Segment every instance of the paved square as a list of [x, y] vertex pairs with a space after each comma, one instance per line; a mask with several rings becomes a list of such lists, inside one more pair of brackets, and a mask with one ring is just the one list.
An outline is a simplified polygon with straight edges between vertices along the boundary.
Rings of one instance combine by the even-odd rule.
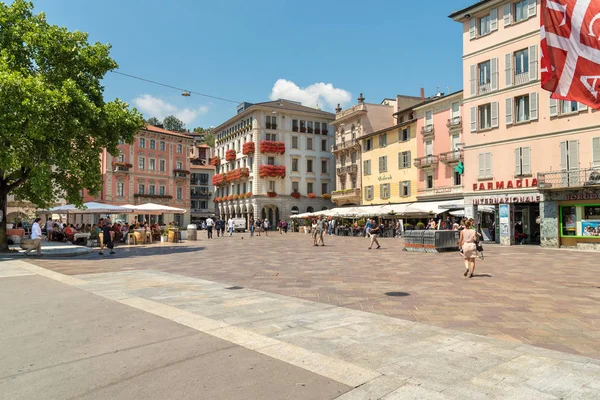
[[402, 252], [401, 239], [383, 239], [381, 250], [367, 250], [368, 242], [366, 238], [326, 237], [326, 247], [313, 247], [311, 239], [305, 234], [272, 235], [252, 238], [247, 234], [238, 234], [231, 238], [206, 239], [205, 233], [200, 233], [200, 241], [181, 244], [158, 244], [142, 247], [118, 247], [116, 255], [111, 257], [95, 254], [69, 259], [30, 259], [32, 263], [67, 275], [134, 270], [157, 270], [321, 302], [433, 325], [600, 359], [600, 265], [597, 253], [550, 250], [527, 246], [505, 247], [486, 245], [485, 261], [479, 261], [474, 279], [463, 278], [463, 263], [458, 253], [427, 254]]

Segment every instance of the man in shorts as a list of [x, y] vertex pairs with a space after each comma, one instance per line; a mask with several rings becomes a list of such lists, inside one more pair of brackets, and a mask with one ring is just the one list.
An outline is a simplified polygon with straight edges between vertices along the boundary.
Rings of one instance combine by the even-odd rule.
[[319, 218], [317, 222], [317, 232], [318, 238], [317, 247], [320, 242], [321, 246], [325, 246], [324, 241], [324, 234], [326, 223], [323, 218], [323, 216], [319, 216]]
[[208, 217], [205, 222], [206, 224], [208, 239], [212, 239], [213, 237], [213, 232], [214, 222], [212, 218], [210, 217]]

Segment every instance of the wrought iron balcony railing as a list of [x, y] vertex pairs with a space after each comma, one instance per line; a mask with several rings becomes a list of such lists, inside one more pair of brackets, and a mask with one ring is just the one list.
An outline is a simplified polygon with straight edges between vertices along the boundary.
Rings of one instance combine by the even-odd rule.
[[545, 190], [558, 189], [573, 188], [596, 187], [600, 187], [600, 167], [595, 167], [595, 168], [572, 170], [574, 171], [555, 171], [539, 173], [537, 174], [538, 180], [538, 188]]
[[464, 158], [464, 154], [462, 149], [458, 149], [453, 151], [441, 153], [439, 156], [439, 161], [440, 161], [445, 164], [457, 163], [458, 162], [463, 160]]
[[434, 135], [434, 127], [431, 123], [430, 125], [423, 126], [421, 129], [421, 135], [424, 137], [429, 137]]
[[456, 128], [458, 128], [462, 126], [462, 118], [459, 116], [458, 116], [448, 119], [446, 126], [451, 129]]
[[414, 166], [418, 168], [422, 168], [433, 167], [437, 166], [439, 162], [439, 157], [436, 155], [429, 155], [427, 156], [414, 159]]

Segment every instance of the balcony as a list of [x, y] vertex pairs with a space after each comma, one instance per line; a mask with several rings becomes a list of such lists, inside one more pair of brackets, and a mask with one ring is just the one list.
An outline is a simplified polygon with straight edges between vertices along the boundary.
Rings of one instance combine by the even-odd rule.
[[336, 170], [337, 175], [352, 174], [357, 174], [357, 165], [355, 164], [350, 164], [352, 165], [340, 166], [342, 167], [337, 167]]
[[448, 131], [459, 130], [462, 128], [462, 118], [459, 116], [458, 116], [448, 119], [446, 126], [450, 130]]
[[184, 179], [188, 177], [190, 173], [190, 171], [179, 169], [175, 169], [174, 172], [174, 176], [175, 178]]
[[442, 187], [426, 188], [418, 189], [418, 198], [422, 197], [431, 196], [437, 196], [453, 194], [463, 194], [463, 185], [458, 185], [456, 186], [448, 186]]
[[352, 189], [333, 191], [331, 200], [339, 206], [347, 204], [360, 204], [361, 198], [361, 188]]
[[339, 143], [334, 144], [332, 147], [332, 152], [339, 152], [348, 149], [356, 148], [358, 144], [358, 142], [354, 139], [350, 140]]
[[367, 112], [365, 103], [361, 103], [354, 106], [346, 110], [336, 113], [336, 122], [337, 122], [350, 116], [356, 113], [365, 113]]
[[209, 161], [211, 161], [207, 158], [195, 158], [191, 160], [191, 164], [194, 166], [204, 166], [209, 165]]
[[424, 169], [431, 168], [436, 168], [438, 165], [439, 161], [439, 157], [436, 155], [431, 155], [427, 156], [414, 159], [414, 165], [415, 167]]
[[458, 149], [453, 151], [441, 153], [439, 156], [439, 161], [447, 165], [454, 164], [464, 160], [464, 153], [462, 149]]
[[166, 195], [147, 194], [143, 193], [134, 193], [134, 205], [142, 204], [150, 202], [160, 204], [170, 204], [174, 196]]
[[123, 162], [117, 161], [118, 162], [113, 162], [112, 166], [113, 168], [113, 173], [128, 173], [133, 166], [131, 164]]
[[191, 194], [191, 198], [194, 199], [211, 199], [212, 197], [212, 193], [208, 192], [196, 192], [192, 191]]
[[491, 82], [486, 82], [488, 83], [480, 83], [479, 86], [478, 90], [478, 94], [485, 94], [490, 92], [491, 90]]
[[423, 137], [424, 138], [429, 138], [434, 136], [434, 127], [431, 123], [430, 125], [423, 126], [421, 129], [421, 134]]
[[543, 190], [564, 189], [575, 188], [579, 189], [584, 188], [600, 188], [600, 167], [583, 169], [571, 171], [562, 171], [538, 173], [538, 189]]
[[273, 130], [277, 129], [277, 125], [276, 123], [274, 124], [270, 123], [266, 123], [266, 129], [270, 129]]
[[514, 75], [514, 85], [521, 85], [529, 82], [529, 74], [528, 72], [524, 72], [522, 73], [518, 73]]

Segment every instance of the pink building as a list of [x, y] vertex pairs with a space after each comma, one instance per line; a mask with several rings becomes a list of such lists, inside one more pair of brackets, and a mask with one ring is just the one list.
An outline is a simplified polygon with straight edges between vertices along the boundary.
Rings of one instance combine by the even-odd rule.
[[[534, 0], [511, 1], [483, 0], [450, 15], [454, 20], [463, 24], [464, 98], [462, 106], [465, 167], [464, 177], [466, 213], [478, 217], [487, 236], [503, 244], [540, 244], [552, 247], [599, 247], [600, 237], [600, 115], [579, 103], [551, 100], [548, 92], [541, 89], [539, 67], [540, 19], [539, 4]], [[482, 208], [493, 213], [480, 213]]]
[[414, 108], [415, 115], [417, 119], [417, 156], [414, 160], [414, 166], [419, 169], [418, 178], [418, 192], [417, 197], [418, 201], [458, 200], [463, 201], [463, 190], [462, 175], [457, 169], [458, 164], [463, 161], [462, 140], [462, 124], [461, 111], [462, 91], [447, 95], [440, 93]]
[[[118, 205], [133, 204], [141, 204], [151, 202], [186, 209], [187, 214], [177, 214], [165, 215], [159, 219], [166, 223], [173, 221], [184, 227], [189, 221], [190, 215], [190, 149], [193, 144], [193, 138], [185, 134], [169, 131], [149, 124], [137, 134], [132, 144], [120, 143], [118, 147], [121, 153], [115, 158], [105, 150], [101, 157], [101, 168], [103, 176], [103, 188], [97, 197], [85, 196], [85, 201], [100, 201]], [[128, 219], [126, 215], [120, 218]]]

